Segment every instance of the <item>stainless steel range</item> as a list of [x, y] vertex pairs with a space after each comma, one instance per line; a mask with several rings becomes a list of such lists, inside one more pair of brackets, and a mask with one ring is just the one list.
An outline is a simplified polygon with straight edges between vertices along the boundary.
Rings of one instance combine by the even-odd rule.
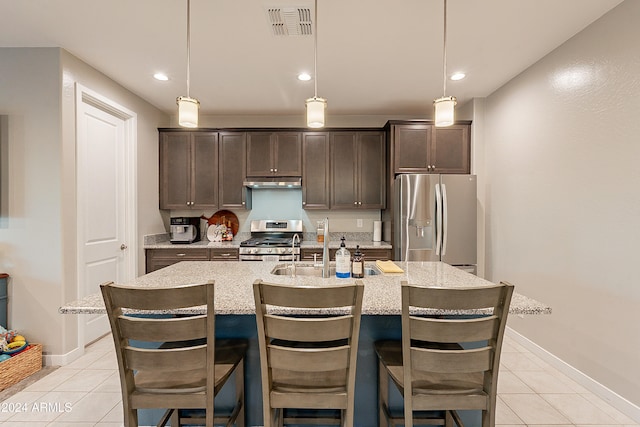
[[[240, 242], [239, 257], [240, 261], [291, 261], [300, 259], [300, 241], [302, 237], [302, 220], [253, 220], [250, 225], [251, 237], [247, 240]], [[294, 239], [294, 234], [299, 237]]]

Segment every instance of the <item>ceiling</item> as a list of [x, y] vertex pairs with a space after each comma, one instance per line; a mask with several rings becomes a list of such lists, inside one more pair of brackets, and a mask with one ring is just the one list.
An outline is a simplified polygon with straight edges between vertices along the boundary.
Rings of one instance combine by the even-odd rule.
[[[443, 0], [318, 0], [317, 43], [317, 96], [327, 98], [327, 114], [354, 115], [377, 114], [431, 116], [431, 100], [443, 95]], [[167, 113], [175, 114], [177, 96], [186, 95], [186, 0], [0, 0], [0, 47], [61, 47]], [[314, 81], [300, 82], [295, 77], [301, 71], [313, 72], [313, 36], [273, 36], [267, 13], [268, 8], [304, 7], [313, 11], [313, 0], [191, 0], [191, 96], [200, 99], [202, 114], [257, 114], [276, 115], [303, 114], [305, 99], [314, 95]], [[621, 2], [615, 0], [448, 0], [447, 72], [464, 71], [468, 77], [458, 82], [448, 81], [446, 94], [456, 96], [460, 105], [474, 97], [487, 96]], [[166, 82], [155, 81], [151, 76], [160, 70], [171, 78]]]

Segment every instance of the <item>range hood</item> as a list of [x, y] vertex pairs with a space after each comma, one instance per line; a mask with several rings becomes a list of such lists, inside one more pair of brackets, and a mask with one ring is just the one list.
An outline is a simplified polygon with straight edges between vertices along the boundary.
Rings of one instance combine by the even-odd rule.
[[244, 186], [254, 189], [280, 189], [301, 188], [301, 177], [248, 177], [246, 181], [244, 181]]

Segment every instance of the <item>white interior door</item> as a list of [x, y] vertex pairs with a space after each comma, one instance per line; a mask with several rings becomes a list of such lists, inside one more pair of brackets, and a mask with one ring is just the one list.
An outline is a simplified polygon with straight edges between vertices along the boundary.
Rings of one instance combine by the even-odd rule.
[[[129, 163], [128, 147], [130, 134], [126, 116], [117, 110], [94, 97], [78, 96], [77, 135], [78, 230], [78, 256], [79, 260], [78, 289], [80, 298], [100, 292], [99, 285], [105, 281], [124, 282], [133, 278], [135, 248], [129, 243], [133, 224], [127, 219], [132, 217], [127, 208], [132, 205], [127, 199], [133, 193], [126, 187], [131, 181], [128, 177], [129, 172], [127, 167]], [[95, 340], [109, 331], [109, 324], [105, 315], [83, 315], [84, 322], [81, 327], [85, 344]]]

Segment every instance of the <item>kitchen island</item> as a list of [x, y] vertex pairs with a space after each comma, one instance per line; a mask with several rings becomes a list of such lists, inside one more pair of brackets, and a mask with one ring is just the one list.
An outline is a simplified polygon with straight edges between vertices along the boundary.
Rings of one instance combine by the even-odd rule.
[[[140, 287], [159, 286], [174, 286], [215, 280], [216, 328], [216, 336], [221, 337], [240, 337], [250, 339], [246, 370], [247, 426], [262, 425], [262, 416], [259, 356], [252, 285], [255, 280], [260, 279], [270, 282], [303, 286], [332, 286], [353, 281], [354, 279], [323, 278], [310, 276], [297, 276], [275, 275], [270, 273], [276, 268], [288, 265], [282, 262], [227, 262], [188, 261], [178, 263], [135, 279], [127, 284]], [[403, 269], [404, 273], [381, 273], [360, 279], [365, 283], [356, 383], [356, 426], [377, 426], [377, 367], [373, 342], [380, 339], [400, 339], [401, 281], [427, 286], [454, 287], [481, 286], [490, 284], [490, 282], [441, 262], [395, 262]], [[517, 283], [510, 308], [510, 314], [532, 315], [551, 314], [551, 308], [542, 303], [517, 293]], [[94, 294], [80, 300], [71, 302], [60, 308], [60, 312], [66, 314], [96, 314], [105, 312], [101, 294]], [[141, 422], [151, 423], [155, 414], [141, 414]], [[187, 313], [205, 312], [193, 309]], [[298, 266], [310, 266], [302, 261]]]

